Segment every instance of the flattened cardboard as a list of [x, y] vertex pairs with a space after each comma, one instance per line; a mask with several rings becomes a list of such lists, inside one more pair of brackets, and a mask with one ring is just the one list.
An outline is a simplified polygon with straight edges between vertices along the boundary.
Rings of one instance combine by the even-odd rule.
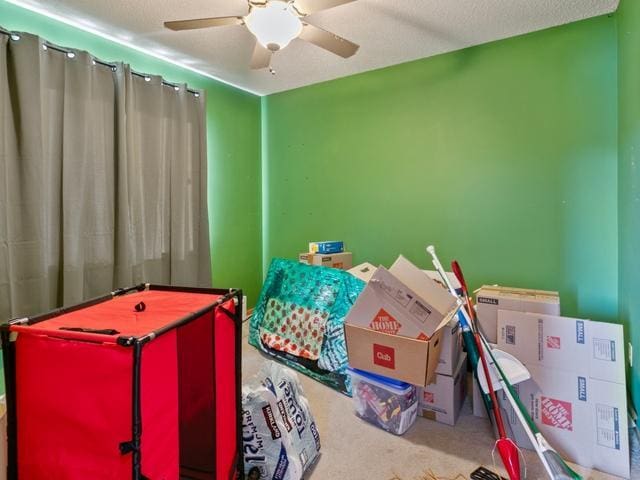
[[359, 326], [346, 323], [345, 328], [345, 334], [348, 348], [349, 364], [353, 368], [371, 372], [420, 386], [426, 386], [433, 381], [440, 354], [442, 329], [436, 331], [429, 341], [424, 341], [378, 332]]
[[498, 348], [514, 355], [526, 365], [535, 365], [579, 372], [593, 379], [625, 384], [625, 362], [623, 326], [615, 324], [540, 314], [498, 310]]
[[[627, 412], [626, 389], [624, 385], [592, 379], [573, 372], [533, 365], [528, 367], [533, 378], [518, 385], [519, 397], [523, 399], [529, 413], [548, 442], [566, 459], [585, 467], [626, 478], [630, 477], [629, 443], [627, 421]], [[532, 447], [516, 417], [515, 413], [502, 394], [498, 396], [503, 410], [507, 413], [504, 417], [517, 444], [524, 449]]]
[[490, 343], [496, 343], [498, 334], [497, 329], [497, 313], [499, 309], [506, 310], [538, 313], [554, 315], [560, 315], [560, 300], [558, 292], [517, 288], [485, 285], [476, 291], [476, 310], [480, 328]]
[[[537, 425], [551, 444], [568, 459], [589, 468], [624, 477], [629, 477], [629, 461], [624, 343], [622, 325], [564, 317], [499, 310], [498, 315], [499, 338], [497, 347], [513, 354], [525, 364], [531, 374], [532, 379], [517, 385], [520, 395]], [[515, 419], [514, 411], [505, 402], [501, 402], [508, 415], [508, 422], [515, 434], [514, 438], [522, 447], [529, 448], [528, 441], [523, 441], [524, 433]]]

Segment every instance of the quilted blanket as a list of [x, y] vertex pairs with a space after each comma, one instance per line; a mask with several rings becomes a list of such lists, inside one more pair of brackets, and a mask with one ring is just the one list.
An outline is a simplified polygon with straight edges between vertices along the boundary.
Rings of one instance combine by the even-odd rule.
[[365, 286], [364, 282], [344, 271], [331, 268], [306, 265], [292, 260], [274, 259], [271, 264], [250, 322], [249, 343], [305, 374], [346, 394], [351, 394], [350, 378], [347, 372], [348, 361], [344, 333], [344, 318]]

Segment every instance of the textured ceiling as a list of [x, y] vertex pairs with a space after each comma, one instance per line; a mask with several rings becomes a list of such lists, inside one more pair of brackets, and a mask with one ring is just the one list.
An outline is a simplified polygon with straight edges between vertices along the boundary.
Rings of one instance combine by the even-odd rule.
[[617, 8], [618, 0], [362, 0], [310, 15], [307, 21], [360, 44], [361, 48], [352, 58], [344, 59], [298, 39], [273, 57], [272, 65], [277, 75], [271, 75], [268, 70], [253, 71], [248, 68], [254, 45], [254, 38], [244, 26], [230, 26], [174, 33], [163, 28], [163, 21], [216, 16], [244, 15], [247, 11], [247, 0], [8, 0], [12, 3], [48, 11], [92, 30], [112, 36], [257, 94], [269, 94], [451, 51], [612, 12]]

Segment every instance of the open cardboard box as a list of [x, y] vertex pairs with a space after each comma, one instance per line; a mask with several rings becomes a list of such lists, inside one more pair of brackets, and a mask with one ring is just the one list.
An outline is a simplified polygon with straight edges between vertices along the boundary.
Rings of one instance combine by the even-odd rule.
[[459, 305], [457, 299], [401, 255], [389, 270], [379, 267], [347, 316], [345, 323], [345, 331], [350, 365], [355, 368], [371, 372], [420, 386], [425, 386], [433, 381], [438, 367], [444, 329], [456, 313]]

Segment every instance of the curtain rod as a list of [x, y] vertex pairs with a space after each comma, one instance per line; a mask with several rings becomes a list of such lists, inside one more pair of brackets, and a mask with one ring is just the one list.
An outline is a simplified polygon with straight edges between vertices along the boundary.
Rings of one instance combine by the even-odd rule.
[[[43, 44], [48, 49], [63, 53], [71, 58], [75, 57], [75, 50], [61, 47], [45, 40], [43, 40]], [[93, 62], [96, 64], [107, 67], [114, 71], [117, 69], [117, 64], [104, 61], [92, 56]], [[0, 27], [0, 34], [6, 35], [13, 38], [17, 35], [18, 39], [20, 34], [8, 31]], [[174, 83], [169, 82], [163, 79], [162, 81], [162, 85], [173, 88], [176, 90], [179, 89], [179, 85]], [[151, 77], [150, 75], [131, 70], [131, 73], [136, 76], [142, 78], [147, 79]], [[187, 92], [191, 93], [198, 98], [201, 94], [198, 91], [187, 88]], [[73, 56], [69, 55], [73, 53]]]

